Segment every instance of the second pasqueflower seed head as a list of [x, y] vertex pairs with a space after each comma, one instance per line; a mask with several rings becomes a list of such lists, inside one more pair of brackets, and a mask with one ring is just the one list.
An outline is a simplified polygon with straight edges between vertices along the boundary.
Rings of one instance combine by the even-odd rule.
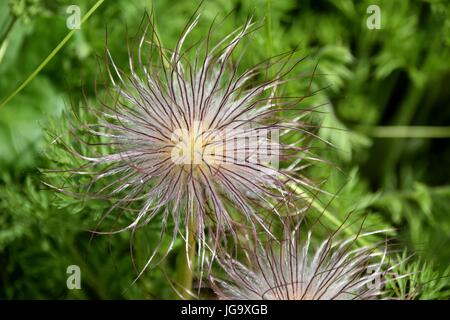
[[340, 241], [334, 239], [335, 234], [327, 238], [317, 247], [311, 249], [311, 232], [308, 231], [306, 240], [300, 240], [298, 230], [292, 233], [286, 232], [286, 237], [280, 244], [270, 240], [265, 246], [261, 242], [256, 249], [248, 252], [250, 263], [246, 264], [234, 259], [228, 254], [224, 254], [218, 259], [226, 274], [227, 278], [223, 280], [213, 279], [213, 284], [216, 293], [220, 299], [243, 300], [362, 300], [383, 298], [383, 288], [386, 282], [385, 275], [394, 268], [387, 265], [387, 247], [380, 251], [376, 246], [370, 245], [355, 247], [356, 240], [362, 237], [386, 231], [383, 230], [362, 234]]

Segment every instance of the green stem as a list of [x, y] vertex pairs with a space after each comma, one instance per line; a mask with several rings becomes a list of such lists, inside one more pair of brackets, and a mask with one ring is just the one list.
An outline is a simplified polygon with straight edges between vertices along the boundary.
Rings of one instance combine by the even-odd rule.
[[266, 31], [268, 43], [266, 47], [267, 49], [267, 51], [268, 57], [272, 57], [272, 45], [273, 47], [272, 38], [272, 5], [271, 0], [267, 0], [266, 2], [267, 8], [267, 16]]
[[[39, 73], [53, 58], [70, 39], [74, 34], [77, 30], [73, 28], [63, 39], [51, 52], [32, 73], [28, 76], [22, 84], [15, 90], [0, 104], [0, 108], [7, 104], [10, 101], [28, 85]], [[88, 12], [84, 16], [81, 21], [81, 25], [89, 19], [89, 18], [96, 10], [105, 0], [98, 0]]]
[[[266, 51], [267, 57], [272, 58], [273, 54], [273, 41], [272, 28], [273, 24], [272, 19], [272, 1], [270, 0], [266, 0], [266, 16], [267, 22], [265, 23], [266, 39]], [[269, 67], [266, 71], [269, 78], [272, 78], [274, 72], [273, 68]]]
[[187, 253], [184, 249], [180, 251], [179, 255], [177, 258], [177, 282], [179, 287], [181, 288], [180, 293], [182, 299], [192, 299], [192, 292], [193, 276], [194, 262], [196, 250], [195, 223], [194, 215], [191, 215], [187, 228], [188, 228], [187, 249]]
[[[409, 198], [414, 197], [417, 193], [417, 191], [413, 189], [413, 190], [408, 189], [410, 190], [400, 190], [386, 191], [381, 194], [375, 201], [375, 203], [381, 203], [395, 199], [402, 198]], [[431, 187], [427, 187], [427, 191], [430, 195], [439, 196], [446, 196], [450, 195], [450, 186], [448, 185], [442, 185], [444, 186]]]
[[371, 136], [377, 138], [442, 138], [450, 138], [450, 127], [424, 126], [377, 126], [373, 127], [361, 127], [362, 131], [367, 132]]
[[8, 21], [7, 27], [3, 30], [5, 30], [0, 38], [0, 46], [4, 44], [3, 43], [7, 38], [9, 34], [17, 20], [17, 18], [18, 17], [14, 16]]

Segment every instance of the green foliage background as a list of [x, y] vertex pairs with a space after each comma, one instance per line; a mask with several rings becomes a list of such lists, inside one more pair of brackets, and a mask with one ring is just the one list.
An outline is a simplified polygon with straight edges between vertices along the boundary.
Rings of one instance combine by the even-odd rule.
[[[326, 209], [327, 214], [341, 221], [352, 211], [367, 215], [369, 225], [394, 227], [400, 255], [415, 253], [401, 271], [413, 274], [389, 288], [391, 296], [402, 297], [414, 291], [417, 299], [448, 299], [450, 295], [449, 265], [450, 257], [450, 89], [450, 4], [446, 0], [410, 1], [372, 0], [368, 1], [332, 0], [273, 1], [269, 0], [206, 0], [202, 6], [202, 23], [195, 33], [202, 36], [216, 15], [231, 13], [220, 30], [224, 34], [243, 24], [250, 14], [265, 25], [253, 38], [243, 64], [249, 66], [269, 56], [299, 47], [300, 54], [310, 57], [304, 62], [305, 68], [313, 68], [317, 62], [319, 75], [313, 79], [313, 89], [329, 87], [319, 92], [310, 103], [316, 105], [326, 103], [318, 120], [322, 125], [319, 135], [333, 143], [337, 148], [319, 150], [320, 156], [335, 163], [337, 167], [319, 166], [309, 169], [308, 175], [318, 180], [326, 177], [325, 190], [340, 194]], [[94, 83], [98, 69], [96, 55], [102, 55], [105, 44], [105, 33], [108, 28], [108, 45], [120, 66], [126, 64], [126, 25], [131, 34], [136, 31], [145, 9], [153, 7], [158, 30], [166, 46], [172, 46], [198, 4], [190, 1], [105, 0], [82, 27], [18, 95], [0, 107], [0, 298], [60, 298], [121, 298], [134, 299], [173, 298], [174, 294], [166, 278], [175, 274], [175, 254], [183, 248], [179, 241], [161, 268], [150, 270], [133, 285], [136, 274], [131, 263], [128, 234], [92, 238], [86, 230], [92, 228], [107, 204], [71, 199], [48, 190], [42, 183], [41, 169], [60, 164], [73, 164], [73, 160], [54, 146], [46, 130], [53, 131], [65, 125], [61, 113], [71, 101], [80, 101], [83, 88], [89, 101], [95, 100]], [[0, 5], [0, 98], [3, 102], [70, 31], [66, 28], [67, 6], [77, 4], [85, 14], [96, 1], [80, 0], [2, 0]], [[138, 235], [139, 258], [144, 261], [158, 237], [158, 226], [150, 226]], [[79, 264], [82, 271], [82, 290], [68, 290], [66, 286], [66, 267]], [[370, 30], [366, 27], [367, 7], [373, 3], [381, 7], [381, 30]], [[302, 94], [302, 84], [292, 83], [289, 88], [292, 94]], [[333, 220], [325, 218], [323, 222], [333, 227]], [[446, 139], [430, 137], [435, 132]], [[315, 207], [321, 213], [325, 202]]]

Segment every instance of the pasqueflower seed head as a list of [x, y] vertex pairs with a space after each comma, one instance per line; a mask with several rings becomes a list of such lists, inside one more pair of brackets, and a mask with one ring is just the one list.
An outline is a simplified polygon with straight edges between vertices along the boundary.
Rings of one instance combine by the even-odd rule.
[[[305, 97], [282, 97], [277, 95], [277, 88], [288, 81], [284, 78], [300, 61], [291, 62], [292, 52], [276, 56], [242, 72], [237, 72], [241, 58], [234, 60], [232, 55], [243, 39], [257, 30], [250, 20], [244, 26], [226, 35], [213, 46], [211, 42], [212, 34], [217, 32], [213, 23], [205, 39], [185, 50], [184, 43], [199, 21], [199, 15], [188, 23], [173, 50], [163, 48], [151, 19], [142, 27], [134, 45], [129, 46], [129, 71], [120, 69], [107, 48], [105, 73], [110, 84], [106, 91], [110, 99], [100, 98], [101, 108], [87, 107], [88, 112], [97, 119], [89, 124], [82, 124], [75, 136], [79, 139], [79, 130], [87, 131], [90, 140], [97, 138], [101, 143], [89, 143], [88, 149], [93, 148], [91, 154], [72, 151], [87, 163], [73, 173], [93, 176], [89, 186], [102, 185], [95, 192], [95, 196], [116, 200], [105, 217], [117, 209], [123, 214], [129, 207], [133, 220], [129, 225], [114, 231], [134, 230], [158, 217], [162, 220], [162, 233], [170, 226], [174, 240], [179, 233], [188, 240], [189, 232], [194, 232], [200, 252], [208, 247], [215, 248], [225, 230], [233, 235], [238, 226], [244, 224], [265, 228], [264, 210], [274, 216], [278, 215], [279, 202], [287, 205], [293, 199], [286, 184], [295, 183], [306, 187], [312, 184], [299, 173], [310, 156], [307, 144], [301, 147], [300, 142], [314, 136], [303, 118], [312, 110], [297, 106]], [[281, 138], [295, 134], [299, 143], [283, 144]], [[283, 118], [283, 112], [297, 112], [293, 120]], [[282, 166], [279, 161], [290, 160], [289, 166]], [[266, 70], [278, 67], [271, 77]]]
[[[226, 254], [222, 255], [218, 259], [228, 278], [224, 280], [213, 279], [213, 286], [218, 297], [222, 299], [253, 300], [355, 300], [377, 299], [382, 297], [385, 273], [393, 268], [388, 266], [386, 262], [387, 250], [380, 251], [373, 247], [354, 247], [356, 237], [343, 241], [333, 241], [333, 237], [329, 237], [316, 248], [311, 248], [311, 232], [309, 232], [306, 240], [300, 241], [294, 232], [280, 243], [272, 241], [265, 245], [260, 244], [258, 248], [250, 252], [251, 266], [244, 264]], [[372, 232], [359, 237], [375, 233]]]

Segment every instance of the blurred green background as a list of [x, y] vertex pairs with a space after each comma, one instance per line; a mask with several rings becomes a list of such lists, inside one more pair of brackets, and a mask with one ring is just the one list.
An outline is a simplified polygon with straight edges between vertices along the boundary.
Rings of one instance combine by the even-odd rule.
[[[341, 219], [354, 210], [368, 214], [369, 223], [395, 228], [400, 249], [415, 254], [405, 271], [416, 271], [416, 276], [402, 289], [408, 291], [413, 281], [418, 281], [422, 290], [414, 298], [449, 299], [450, 224], [450, 3], [443, 0], [414, 1], [286, 0], [281, 1], [267, 0], [206, 0], [201, 7], [202, 22], [194, 33], [205, 35], [209, 25], [217, 14], [224, 16], [231, 11], [221, 30], [224, 34], [243, 24], [250, 14], [265, 26], [255, 34], [243, 63], [248, 66], [270, 56], [298, 47], [301, 54], [309, 57], [304, 63], [305, 68], [313, 68], [318, 63], [318, 76], [313, 78], [313, 88], [322, 90], [311, 100], [313, 105], [326, 104], [319, 120], [323, 127], [318, 134], [335, 145], [336, 149], [319, 151], [320, 156], [335, 163], [341, 172], [324, 165], [309, 169], [308, 175], [319, 180], [326, 177], [325, 190], [340, 193], [327, 210]], [[81, 27], [18, 94], [11, 95], [63, 39], [70, 31], [66, 25], [68, 5], [80, 5], [82, 17], [98, 1], [78, 0], [0, 0], [0, 299], [31, 298], [138, 299], [173, 298], [174, 294], [166, 278], [173, 274], [176, 252], [183, 249], [178, 241], [173, 252], [162, 265], [166, 274], [159, 268], [148, 271], [132, 286], [136, 273], [132, 266], [129, 249], [129, 233], [92, 238], [86, 230], [93, 227], [98, 216], [108, 205], [82, 201], [56, 195], [42, 184], [41, 169], [71, 161], [55, 150], [46, 131], [53, 131], [61, 121], [61, 112], [73, 101], [80, 101], [84, 89], [88, 101], [95, 101], [94, 82], [98, 71], [96, 55], [102, 55], [108, 29], [108, 45], [119, 65], [126, 65], [126, 27], [131, 35], [136, 31], [146, 8], [153, 8], [158, 31], [165, 45], [172, 46], [199, 3], [188, 1], [105, 0]], [[138, 259], [145, 259], [158, 237], [158, 228], [150, 226], [137, 237], [142, 247]], [[66, 267], [78, 264], [82, 271], [82, 290], [68, 290]], [[381, 29], [368, 29], [368, 5], [378, 5], [381, 10]], [[301, 85], [290, 84], [291, 93], [301, 96]]]

